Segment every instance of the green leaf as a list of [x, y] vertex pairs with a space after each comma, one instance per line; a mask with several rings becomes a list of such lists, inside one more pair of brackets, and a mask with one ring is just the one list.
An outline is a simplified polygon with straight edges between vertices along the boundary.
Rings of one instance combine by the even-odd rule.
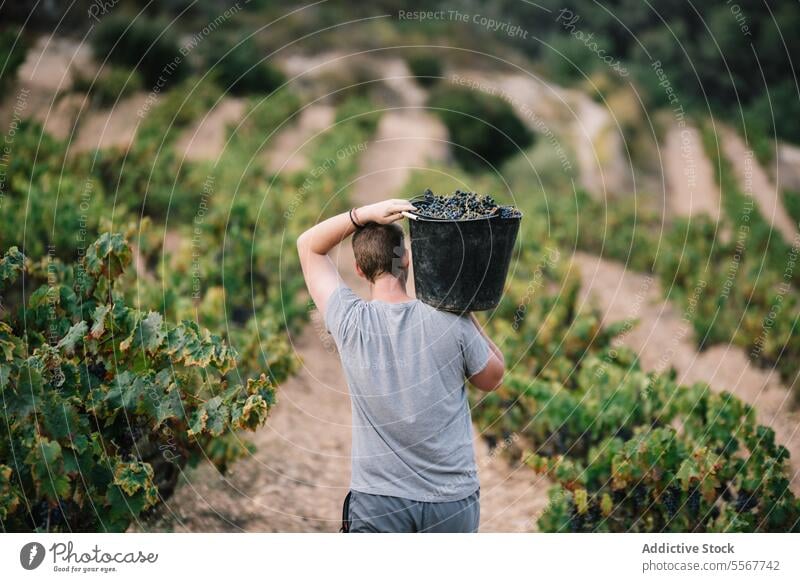
[[134, 462], [128, 463], [119, 463], [116, 467], [114, 473], [114, 479], [113, 483], [121, 488], [127, 496], [132, 496], [140, 490], [145, 490], [152, 485], [153, 471], [151, 466], [146, 463]]
[[68, 496], [70, 485], [69, 478], [63, 473], [62, 450], [58, 442], [41, 437], [30, 451], [25, 461], [31, 468], [31, 474], [34, 479], [37, 491], [52, 501]]
[[83, 262], [87, 274], [96, 279], [102, 275], [111, 280], [115, 279], [124, 272], [125, 268], [131, 263], [132, 256], [130, 248], [121, 234], [115, 233], [104, 233], [88, 248]]
[[214, 366], [224, 374], [235, 365], [237, 356], [236, 352], [217, 336], [213, 335], [207, 330], [200, 330], [196, 323], [189, 321], [184, 321], [169, 332], [167, 339], [167, 352], [176, 363], [180, 362], [187, 366], [205, 368], [209, 366]]
[[66, 439], [71, 433], [77, 429], [80, 423], [77, 412], [71, 404], [61, 401], [58, 397], [52, 396], [47, 400], [42, 408], [40, 418], [48, 435], [52, 438], [57, 440]]
[[0, 322], [0, 353], [7, 362], [12, 361], [15, 348], [19, 341], [18, 339], [14, 337], [12, 328], [4, 322]]
[[64, 337], [57, 343], [57, 348], [64, 350], [64, 352], [70, 355], [74, 354], [76, 344], [80, 341], [84, 339], [88, 329], [88, 324], [84, 321], [80, 321], [80, 322], [72, 326]]
[[101, 337], [105, 330], [105, 324], [106, 318], [111, 309], [111, 305], [98, 305], [95, 309], [92, 317], [93, 323], [90, 332], [90, 337], [93, 339], [97, 339]]
[[147, 395], [149, 390], [153, 389], [152, 378], [140, 376], [128, 371], [118, 374], [114, 380], [111, 388], [106, 395], [105, 400], [109, 405], [115, 408], [122, 408], [130, 412], [137, 412], [144, 407], [143, 400]]
[[163, 324], [163, 318], [159, 312], [149, 312], [145, 317], [138, 320], [129, 337], [120, 343], [120, 349], [125, 352], [132, 347], [136, 348], [140, 347], [149, 352], [153, 352], [159, 348], [162, 344], [166, 335]]
[[676, 475], [681, 482], [684, 490], [687, 490], [692, 482], [699, 479], [701, 474], [698, 464], [694, 457], [689, 457], [683, 461]]
[[166, 420], [172, 418], [184, 418], [184, 405], [181, 399], [181, 391], [179, 386], [173, 379], [173, 371], [166, 368], [156, 374], [149, 393], [143, 402], [142, 410], [155, 420], [155, 424], [160, 425]]
[[24, 267], [24, 256], [15, 245], [8, 250], [0, 261], [0, 290], [2, 290], [9, 284], [13, 284], [21, 273]]
[[190, 436], [196, 436], [204, 432], [208, 433], [212, 436], [218, 436], [224, 433], [226, 428], [230, 421], [230, 410], [220, 397], [216, 396], [205, 403], [199, 408], [194, 417], [189, 432]]

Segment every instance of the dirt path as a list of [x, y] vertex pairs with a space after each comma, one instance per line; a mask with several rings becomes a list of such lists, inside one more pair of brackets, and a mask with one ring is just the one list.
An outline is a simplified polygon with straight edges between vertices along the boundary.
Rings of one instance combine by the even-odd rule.
[[796, 192], [800, 192], [800, 149], [797, 145], [786, 143], [779, 143], [777, 150], [777, 157], [775, 165], [769, 168], [773, 181], [782, 190], [792, 190]]
[[246, 103], [244, 99], [232, 97], [224, 97], [209, 112], [193, 126], [182, 133], [175, 145], [177, 154], [185, 156], [187, 160], [216, 160], [222, 152], [227, 138], [227, 130], [229, 126], [242, 118], [246, 110]]
[[509, 102], [519, 116], [534, 132], [547, 134], [551, 132], [567, 139], [575, 154], [580, 184], [588, 192], [597, 198], [631, 192], [632, 182], [629, 162], [625, 153], [623, 139], [616, 122], [607, 108], [595, 102], [583, 92], [564, 88], [543, 80], [519, 73], [489, 73], [473, 71], [458, 71], [453, 75], [477, 90], [487, 92], [500, 96]]
[[309, 145], [313, 145], [313, 137], [331, 125], [335, 119], [335, 109], [331, 106], [320, 104], [314, 104], [303, 109], [295, 123], [282, 131], [268, 145], [264, 155], [264, 161], [270, 171], [275, 173], [286, 172], [296, 172], [306, 168], [308, 161], [304, 149]]
[[70, 146], [70, 150], [76, 153], [100, 149], [116, 147], [127, 149], [132, 144], [141, 120], [139, 113], [148, 110], [148, 93], [139, 92], [121, 100], [112, 108], [100, 110], [94, 110], [84, 115], [80, 125], [77, 137]]
[[32, 45], [18, 71], [15, 85], [0, 101], [0, 123], [3, 128], [7, 127], [18, 98], [23, 102], [22, 116], [32, 118], [41, 123], [47, 132], [63, 140], [68, 136], [80, 114], [84, 95], [66, 95], [60, 98], [58, 94], [71, 88], [75, 70], [85, 75], [94, 75], [96, 69], [88, 46], [71, 39], [47, 36], [41, 36]]
[[605, 325], [628, 318], [636, 318], [640, 322], [623, 336], [623, 343], [639, 353], [643, 369], [662, 372], [673, 366], [677, 370], [679, 383], [688, 384], [700, 381], [708, 383], [713, 390], [728, 390], [756, 408], [759, 421], [775, 430], [777, 442], [785, 445], [791, 454], [792, 488], [800, 493], [800, 413], [791, 409], [791, 394], [780, 382], [777, 373], [755, 367], [750, 363], [745, 351], [735, 346], [715, 346], [701, 353], [697, 353], [693, 329], [687, 318], [670, 302], [664, 300], [658, 282], [655, 278], [626, 270], [622, 264], [583, 253], [576, 253], [573, 260], [583, 279], [582, 299], [597, 304], [603, 313]]
[[682, 128], [675, 125], [668, 130], [662, 151], [664, 168], [664, 173], [666, 178], [668, 207], [671, 213], [678, 216], [689, 217], [704, 214], [716, 221], [720, 219], [720, 205], [719, 190], [712, 165], [705, 153], [699, 132], [695, 127], [689, 126]]
[[766, 221], [780, 232], [788, 244], [792, 244], [798, 236], [797, 226], [785, 211], [780, 192], [758, 162], [752, 151], [748, 149], [741, 137], [733, 130], [722, 126], [719, 130], [722, 150], [728, 159], [744, 193], [753, 197]]
[[596, 197], [605, 198], [609, 196], [629, 194], [632, 190], [632, 179], [630, 173], [630, 163], [625, 153], [623, 138], [616, 122], [605, 107], [595, 102], [582, 92], [570, 92], [577, 115], [571, 126], [572, 138], [580, 171], [581, 184], [588, 192]]

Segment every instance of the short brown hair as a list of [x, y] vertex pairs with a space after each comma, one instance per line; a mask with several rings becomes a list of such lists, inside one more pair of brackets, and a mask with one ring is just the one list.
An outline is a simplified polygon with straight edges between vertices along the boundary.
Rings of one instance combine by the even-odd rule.
[[394, 223], [384, 225], [376, 223], [368, 223], [363, 227], [358, 229], [353, 235], [352, 242], [356, 263], [369, 281], [373, 283], [378, 276], [384, 273], [388, 273], [397, 276], [397, 265], [396, 260], [402, 258], [404, 251], [404, 233], [401, 227]]

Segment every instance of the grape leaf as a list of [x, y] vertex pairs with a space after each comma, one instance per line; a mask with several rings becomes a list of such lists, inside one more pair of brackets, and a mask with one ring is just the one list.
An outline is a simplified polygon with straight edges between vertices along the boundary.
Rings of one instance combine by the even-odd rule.
[[56, 347], [62, 350], [66, 353], [70, 355], [74, 354], [76, 344], [84, 338], [88, 329], [88, 324], [84, 321], [80, 321], [80, 322], [72, 326], [67, 333], [58, 343]]
[[101, 337], [105, 330], [105, 320], [111, 309], [111, 305], [98, 305], [95, 309], [92, 317], [93, 323], [90, 332], [90, 337], [93, 339], [97, 339]]
[[84, 260], [86, 272], [93, 277], [104, 275], [110, 279], [114, 279], [124, 272], [125, 268], [130, 264], [132, 257], [130, 248], [123, 236], [117, 233], [103, 233], [87, 250]]
[[3, 290], [7, 284], [13, 284], [24, 267], [24, 255], [19, 251], [18, 247], [14, 246], [8, 250], [0, 261], [0, 290]]

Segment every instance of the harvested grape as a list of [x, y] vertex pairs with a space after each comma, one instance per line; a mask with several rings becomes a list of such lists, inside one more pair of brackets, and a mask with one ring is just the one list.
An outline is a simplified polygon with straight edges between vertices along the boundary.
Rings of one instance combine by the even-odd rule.
[[515, 207], [498, 205], [491, 196], [457, 190], [450, 196], [435, 195], [432, 191], [427, 189], [421, 198], [412, 201], [418, 215], [426, 218], [458, 221], [492, 217], [507, 218], [517, 218], [522, 215]]

